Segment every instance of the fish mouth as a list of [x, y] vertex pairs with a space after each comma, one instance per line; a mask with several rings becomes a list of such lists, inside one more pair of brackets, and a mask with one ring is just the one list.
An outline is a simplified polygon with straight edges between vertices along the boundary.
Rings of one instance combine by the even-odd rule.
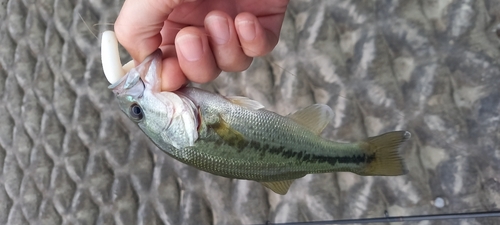
[[112, 90], [116, 88], [121, 84], [123, 83], [123, 81], [127, 78], [126, 74], [125, 76], [121, 77], [118, 81], [108, 86], [109, 87], [107, 88]]
[[159, 90], [160, 84], [158, 83], [162, 80], [159, 77], [161, 70], [162, 50], [158, 49], [151, 54], [142, 62], [137, 66], [133, 68], [116, 82], [107, 87], [112, 90], [118, 95], [123, 92], [127, 90], [131, 89], [138, 84], [138, 82], [142, 83], [144, 89], [146, 86], [151, 88], [153, 90]]
[[154, 87], [161, 87], [157, 84], [160, 80], [158, 76], [161, 69], [162, 53], [160, 49], [156, 50], [151, 54], [141, 63], [136, 67], [134, 67], [134, 60], [122, 66], [121, 61], [119, 56], [118, 43], [117, 39], [113, 31], [106, 31], [102, 33], [101, 46], [101, 58], [104, 75], [105, 75], [107, 80], [112, 84], [107, 87], [116, 93], [120, 89], [131, 89], [141, 78], [143, 82], [149, 83]]
[[151, 54], [141, 63], [135, 68], [130, 71], [135, 70], [139, 72], [140, 78], [145, 84], [146, 88], [150, 89], [154, 92], [160, 92], [161, 85], [161, 81], [162, 61], [163, 54], [161, 49], [157, 49]]

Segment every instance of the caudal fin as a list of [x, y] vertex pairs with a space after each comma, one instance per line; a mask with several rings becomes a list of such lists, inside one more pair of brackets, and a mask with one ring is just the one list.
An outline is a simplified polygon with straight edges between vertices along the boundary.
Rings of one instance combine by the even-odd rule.
[[394, 131], [377, 136], [368, 138], [365, 142], [360, 145], [364, 148], [369, 158], [368, 163], [364, 170], [358, 173], [359, 175], [392, 176], [402, 175], [408, 173], [403, 160], [398, 152], [400, 145], [411, 137], [411, 133], [407, 131]]

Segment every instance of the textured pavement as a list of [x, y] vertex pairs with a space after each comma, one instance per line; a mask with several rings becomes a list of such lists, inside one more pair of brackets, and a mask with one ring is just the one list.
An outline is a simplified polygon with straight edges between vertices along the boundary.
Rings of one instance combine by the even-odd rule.
[[[177, 162], [158, 150], [118, 108], [101, 68], [99, 34], [111, 28], [123, 1], [74, 0], [0, 0], [0, 224], [246, 224], [340, 219], [382, 217], [385, 211], [394, 216], [496, 210], [500, 203], [500, 77], [500, 1], [326, 1], [292, 0], [282, 30], [281, 42], [269, 56], [255, 60], [251, 68], [240, 74], [223, 74], [215, 81], [201, 87], [226, 95], [243, 95], [259, 101], [269, 109], [284, 115], [317, 102], [327, 104], [334, 109], [336, 116], [323, 135], [331, 140], [354, 141], [392, 130], [408, 129], [414, 135], [402, 152], [410, 171], [408, 175], [397, 177], [362, 177], [348, 173], [309, 175], [296, 181], [286, 196], [273, 194], [255, 182], [213, 176]], [[455, 221], [423, 222], [418, 224], [500, 224], [500, 218]], [[445, 207], [437, 208], [433, 202], [438, 197], [445, 199]], [[122, 51], [124, 61], [129, 57]]]

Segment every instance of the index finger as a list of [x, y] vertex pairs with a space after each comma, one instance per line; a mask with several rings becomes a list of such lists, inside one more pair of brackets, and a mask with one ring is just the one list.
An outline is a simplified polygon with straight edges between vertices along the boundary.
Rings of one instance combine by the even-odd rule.
[[160, 32], [163, 27], [164, 22], [175, 7], [185, 2], [192, 1], [194, 0], [126, 0], [121, 10], [115, 23], [115, 30], [116, 36], [120, 44], [128, 51], [132, 58], [140, 62], [153, 52], [160, 46], [162, 39]]

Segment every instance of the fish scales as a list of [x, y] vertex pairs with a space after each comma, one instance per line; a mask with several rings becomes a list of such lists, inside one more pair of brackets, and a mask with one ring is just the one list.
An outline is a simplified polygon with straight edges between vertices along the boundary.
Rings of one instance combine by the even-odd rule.
[[293, 180], [308, 174], [344, 171], [352, 172], [362, 175], [402, 175], [406, 170], [398, 151], [400, 145], [410, 137], [410, 133], [406, 131], [395, 131], [354, 143], [340, 143], [324, 139], [319, 135], [326, 125], [333, 118], [333, 113], [328, 106], [316, 104], [285, 117], [264, 109], [260, 103], [243, 97], [232, 96], [226, 97], [196, 88], [186, 87], [174, 92], [160, 92], [158, 75], [161, 68], [161, 51], [157, 50], [142, 63], [109, 88], [116, 94], [121, 110], [137, 123], [142, 130], [157, 146], [175, 159], [210, 173], [230, 178], [245, 179], [257, 181], [279, 194], [285, 194]]
[[[195, 104], [210, 108], [205, 110], [220, 114], [229, 127], [240, 133], [245, 137], [245, 146], [239, 146], [227, 141], [223, 142], [221, 136], [213, 134], [208, 137], [200, 137], [200, 140], [208, 140], [204, 142], [195, 143], [196, 152], [205, 152], [204, 158], [225, 157], [228, 164], [217, 168], [218, 171], [209, 171], [216, 174], [234, 178], [244, 178], [250, 176], [261, 181], [266, 181], [276, 179], [286, 179], [297, 178], [297, 174], [301, 176], [311, 172], [316, 173], [339, 171], [356, 171], [364, 166], [365, 161], [370, 157], [361, 151], [357, 143], [337, 143], [325, 140], [286, 117], [281, 116], [272, 112], [263, 110], [251, 110], [241, 106], [233, 104], [229, 101], [217, 95], [200, 90], [188, 88], [179, 91], [191, 96]], [[242, 170], [243, 177], [237, 177], [232, 173], [237, 169]], [[218, 99], [212, 102], [201, 97], [202, 94], [211, 97], [208, 99]], [[204, 169], [210, 168], [214, 162], [208, 162]], [[218, 143], [220, 145], [207, 145], [211, 142]], [[287, 174], [293, 172], [293, 177]]]

